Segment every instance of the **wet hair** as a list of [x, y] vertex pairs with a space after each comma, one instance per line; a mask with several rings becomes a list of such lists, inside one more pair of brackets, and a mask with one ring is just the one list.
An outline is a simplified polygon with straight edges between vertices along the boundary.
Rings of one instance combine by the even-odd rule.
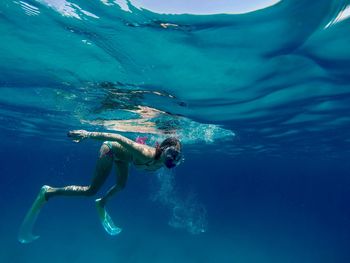
[[161, 156], [161, 155], [168, 147], [172, 147], [172, 146], [176, 148], [180, 151], [181, 149], [181, 145], [180, 140], [174, 137], [170, 137], [166, 139], [161, 143], [162, 144], [156, 146], [155, 160], [159, 160]]

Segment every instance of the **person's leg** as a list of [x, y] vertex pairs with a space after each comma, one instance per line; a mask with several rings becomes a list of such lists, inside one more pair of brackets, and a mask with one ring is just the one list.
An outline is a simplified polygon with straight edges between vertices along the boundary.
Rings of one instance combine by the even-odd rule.
[[117, 175], [116, 173], [117, 178], [116, 183], [113, 187], [112, 186], [106, 194], [106, 195], [101, 198], [95, 200], [96, 204], [96, 206], [102, 225], [108, 234], [112, 235], [116, 235], [120, 233], [121, 232], [121, 228], [117, 227], [108, 213], [105, 208], [105, 205], [107, 201], [110, 197], [124, 188], [126, 184], [129, 172], [129, 164], [126, 162], [116, 161], [116, 169]]
[[99, 203], [102, 207], [104, 207], [107, 201], [115, 194], [120, 191], [124, 189], [126, 185], [129, 173], [129, 164], [126, 162], [121, 161], [117, 161], [115, 162], [116, 166], [116, 184], [109, 189], [105, 195], [101, 198], [97, 199]]
[[99, 157], [97, 161], [95, 170], [91, 184], [88, 186], [82, 186], [72, 185], [59, 188], [52, 187], [48, 187], [46, 191], [45, 195], [46, 201], [55, 196], [90, 196], [95, 195], [100, 188], [106, 180], [112, 168], [113, 162], [113, 157], [110, 153], [111, 149], [107, 145], [103, 144], [100, 149], [100, 153]]
[[113, 164], [113, 155], [109, 154], [110, 150], [107, 145], [103, 144], [100, 150], [100, 155], [98, 159], [95, 172], [94, 177], [90, 186], [68, 186], [61, 188], [55, 188], [45, 185], [41, 189], [38, 195], [33, 203], [31, 207], [28, 211], [21, 225], [18, 237], [18, 240], [22, 243], [28, 243], [35, 240], [40, 237], [32, 234], [32, 230], [41, 209], [50, 197], [61, 195], [62, 196], [89, 196], [95, 194], [105, 181], [109, 174]]

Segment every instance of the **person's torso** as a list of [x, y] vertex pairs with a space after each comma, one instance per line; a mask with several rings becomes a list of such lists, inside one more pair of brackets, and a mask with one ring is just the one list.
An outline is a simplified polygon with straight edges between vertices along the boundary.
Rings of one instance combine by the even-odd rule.
[[112, 144], [112, 149], [115, 161], [119, 161], [126, 162], [133, 164], [138, 170], [153, 171], [157, 170], [163, 166], [163, 164], [161, 160], [155, 160], [154, 158], [154, 154], [149, 153], [149, 156], [145, 156], [141, 158], [138, 158], [128, 152], [123, 146], [116, 142], [110, 142], [111, 146]]

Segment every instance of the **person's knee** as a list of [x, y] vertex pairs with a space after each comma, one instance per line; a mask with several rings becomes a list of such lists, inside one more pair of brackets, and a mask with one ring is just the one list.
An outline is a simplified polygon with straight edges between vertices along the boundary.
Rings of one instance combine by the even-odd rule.
[[105, 144], [102, 144], [101, 148], [100, 146], [99, 157], [102, 158], [107, 156], [108, 157], [112, 157], [112, 153], [110, 148]]

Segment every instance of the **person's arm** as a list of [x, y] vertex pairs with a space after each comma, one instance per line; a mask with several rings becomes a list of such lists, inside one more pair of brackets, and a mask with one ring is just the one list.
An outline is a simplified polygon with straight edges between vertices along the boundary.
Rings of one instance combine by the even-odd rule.
[[117, 142], [123, 147], [131, 154], [136, 156], [138, 158], [148, 158], [153, 157], [152, 155], [154, 154], [151, 147], [137, 143], [119, 134], [114, 133], [94, 132], [90, 132], [83, 130], [72, 130], [74, 131], [69, 131], [67, 135], [72, 138], [74, 142], [79, 142], [84, 139], [89, 138], [97, 140], [108, 141], [113, 141]]

